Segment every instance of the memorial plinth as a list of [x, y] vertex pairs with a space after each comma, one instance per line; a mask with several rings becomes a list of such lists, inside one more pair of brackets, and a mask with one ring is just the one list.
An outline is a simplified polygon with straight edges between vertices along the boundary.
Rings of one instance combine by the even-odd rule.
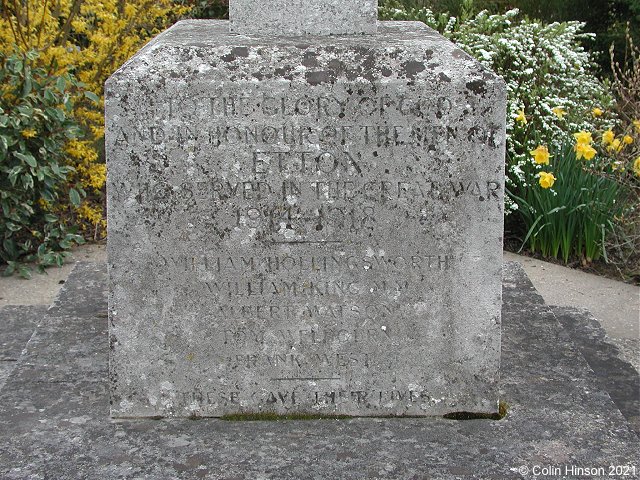
[[111, 414], [115, 417], [202, 416], [263, 412], [369, 416], [403, 415], [426, 416], [457, 412], [494, 412], [498, 409], [506, 92], [504, 82], [430, 28], [415, 22], [381, 22], [375, 35], [281, 37], [231, 34], [226, 21], [182, 21], [153, 40], [108, 80], [106, 88], [109, 229]]

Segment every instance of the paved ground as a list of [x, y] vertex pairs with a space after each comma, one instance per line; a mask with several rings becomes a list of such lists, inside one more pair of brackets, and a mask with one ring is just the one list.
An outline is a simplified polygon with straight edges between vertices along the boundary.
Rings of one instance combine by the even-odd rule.
[[635, 286], [580, 271], [507, 252], [505, 252], [505, 260], [518, 262], [523, 265], [525, 271], [537, 290], [549, 305], [578, 307], [589, 310], [593, 315], [600, 322], [611, 338], [624, 339], [638, 339], [640, 335], [640, 287]]
[[522, 265], [529, 278], [548, 305], [588, 310], [601, 325], [606, 333], [605, 340], [617, 347], [619, 358], [631, 364], [636, 370], [640, 372], [640, 288], [610, 279], [527, 257], [505, 252], [505, 261], [516, 261]]
[[60, 268], [54, 267], [47, 269], [45, 274], [33, 273], [33, 277], [29, 280], [20, 278], [16, 275], [9, 277], [0, 277], [0, 307], [7, 305], [50, 305], [72, 270], [76, 262], [80, 261], [89, 262], [106, 262], [106, 250], [105, 245], [96, 245], [92, 244], [78, 247], [74, 249], [72, 258]]

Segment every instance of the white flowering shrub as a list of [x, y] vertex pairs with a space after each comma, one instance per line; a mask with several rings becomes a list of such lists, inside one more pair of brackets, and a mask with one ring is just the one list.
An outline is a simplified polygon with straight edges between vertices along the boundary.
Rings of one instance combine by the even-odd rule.
[[457, 23], [457, 19], [444, 14], [436, 14], [431, 10], [427, 8], [423, 8], [407, 7], [398, 1], [393, 0], [387, 1], [379, 7], [378, 16], [379, 20], [410, 21], [419, 21], [424, 23], [430, 27], [437, 30], [442, 33], [445, 29], [450, 30]]
[[[445, 15], [437, 15], [425, 8], [404, 9], [398, 3], [388, 2], [379, 10], [380, 19], [397, 20], [419, 20], [436, 29], [505, 80], [508, 92], [507, 121], [507, 155], [506, 162], [507, 188], [526, 187], [524, 173], [538, 168], [529, 152], [539, 145], [548, 145], [550, 150], [557, 151], [572, 133], [585, 130], [601, 129], [611, 117], [612, 98], [608, 89], [595, 75], [595, 65], [590, 53], [583, 48], [581, 40], [591, 35], [580, 32], [584, 25], [579, 22], [554, 23], [546, 25], [522, 18], [516, 9], [500, 15], [489, 15], [485, 10], [464, 21]], [[507, 198], [506, 213], [516, 209], [517, 205]], [[596, 107], [605, 113], [597, 117], [592, 113]]]

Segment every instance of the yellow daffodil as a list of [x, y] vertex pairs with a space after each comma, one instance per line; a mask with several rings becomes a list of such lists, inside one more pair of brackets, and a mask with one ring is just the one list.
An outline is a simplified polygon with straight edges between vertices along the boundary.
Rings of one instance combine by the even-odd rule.
[[525, 124], [527, 124], [527, 119], [525, 115], [523, 108], [522, 110], [518, 110], [516, 120], [517, 121], [524, 125]]
[[597, 107], [592, 109], [592, 113], [594, 117], [599, 117], [603, 115], [603, 111], [599, 108], [598, 109]]
[[625, 135], [623, 138], [622, 142], [627, 145], [629, 145], [633, 143], [634, 141], [633, 137], [632, 137], [629, 135]]
[[552, 110], [552, 111], [556, 116], [558, 119], [562, 120], [563, 118], [566, 114], [566, 110], [562, 107], [554, 107]]
[[633, 120], [633, 122], [632, 122], [636, 131], [636, 132], [640, 133], [640, 120]]
[[609, 145], [607, 148], [610, 151], [620, 152], [624, 146], [621, 142], [620, 139], [614, 139]]
[[597, 153], [597, 151], [591, 146], [587, 146], [585, 149], [584, 154], [583, 152], [585, 160], [592, 160], [595, 156]]
[[633, 170], [636, 176], [640, 177], [640, 155], [639, 157], [635, 159], [633, 166]]
[[25, 138], [32, 138], [36, 136], [37, 134], [36, 130], [32, 129], [26, 129], [21, 131], [21, 135]]
[[605, 131], [602, 136], [602, 143], [606, 145], [611, 145], [615, 138], [615, 136], [614, 132], [610, 129], [606, 131]]
[[530, 153], [533, 157], [536, 164], [549, 164], [549, 160], [550, 156], [547, 146], [540, 145], [534, 150], [530, 151]]
[[584, 144], [588, 145], [592, 143], [593, 142], [592, 138], [592, 134], [589, 132], [583, 131], [581, 131], [573, 134], [578, 144]]
[[552, 187], [556, 179], [552, 173], [543, 172], [539, 172], [539, 183], [542, 188], [547, 189]]
[[577, 143], [575, 147], [576, 157], [579, 160], [583, 158], [587, 160], [593, 159], [598, 152], [590, 145], [581, 143]]

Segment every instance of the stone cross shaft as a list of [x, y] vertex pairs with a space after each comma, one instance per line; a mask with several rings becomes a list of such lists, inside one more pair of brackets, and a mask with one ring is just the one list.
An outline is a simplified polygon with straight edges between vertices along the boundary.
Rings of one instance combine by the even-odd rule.
[[284, 36], [365, 34], [374, 34], [377, 30], [377, 0], [230, 0], [229, 5], [230, 29], [231, 33], [250, 35], [275, 35]]

